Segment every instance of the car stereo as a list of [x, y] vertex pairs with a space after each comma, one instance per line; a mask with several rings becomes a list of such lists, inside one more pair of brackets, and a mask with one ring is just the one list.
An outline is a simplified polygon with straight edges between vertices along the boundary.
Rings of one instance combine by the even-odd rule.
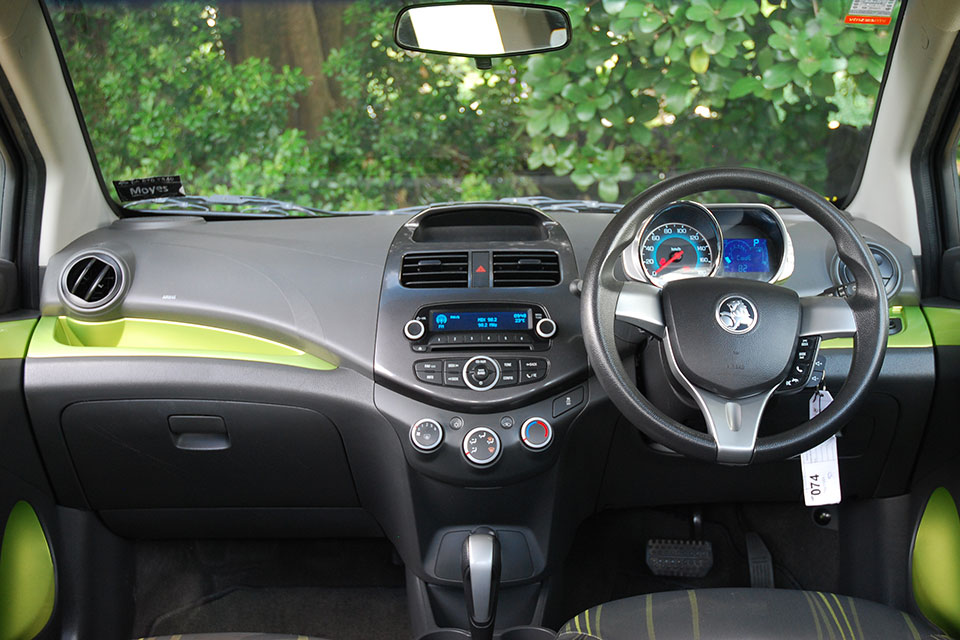
[[519, 303], [456, 303], [441, 306], [421, 307], [413, 318], [404, 325], [403, 334], [410, 341], [413, 351], [418, 352], [475, 347], [538, 350], [546, 350], [557, 330], [556, 324], [548, 316], [545, 309], [538, 305]]

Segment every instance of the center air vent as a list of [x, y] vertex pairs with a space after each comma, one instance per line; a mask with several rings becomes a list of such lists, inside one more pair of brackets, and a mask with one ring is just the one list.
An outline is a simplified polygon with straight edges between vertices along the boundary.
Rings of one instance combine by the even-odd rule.
[[123, 272], [118, 262], [106, 253], [85, 253], [73, 259], [64, 271], [61, 280], [61, 293], [65, 302], [76, 309], [87, 311], [103, 309], [117, 297], [122, 287]]
[[402, 285], [411, 288], [464, 288], [468, 286], [468, 252], [431, 252], [429, 253], [408, 253], [403, 258], [400, 279]]
[[556, 285], [561, 282], [561, 277], [559, 257], [556, 253], [548, 251], [494, 251], [492, 259], [493, 287], [543, 287]]

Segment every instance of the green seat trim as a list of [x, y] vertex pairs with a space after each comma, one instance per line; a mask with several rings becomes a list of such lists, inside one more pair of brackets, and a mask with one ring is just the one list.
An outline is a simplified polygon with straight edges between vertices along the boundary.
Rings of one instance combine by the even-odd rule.
[[914, 543], [912, 558], [912, 581], [914, 597], [919, 608], [929, 620], [954, 637], [960, 636], [960, 518], [954, 498], [946, 488], [940, 487], [933, 491], [923, 512]]
[[0, 322], [0, 359], [21, 359], [25, 356], [31, 336], [37, 323], [37, 319], [27, 319], [15, 321]]
[[53, 612], [55, 596], [55, 576], [53, 563], [48, 542], [35, 511], [28, 502], [20, 501], [14, 505], [8, 516], [0, 549], [0, 640], [28, 640], [36, 636], [43, 629]]
[[101, 322], [84, 321], [64, 316], [41, 318], [32, 336], [27, 353], [27, 358], [150, 356], [211, 358], [251, 361], [292, 366], [323, 371], [337, 369], [336, 365], [324, 359], [293, 347], [271, 340], [231, 330], [181, 322], [139, 318], [125, 318]]
[[[889, 311], [890, 318], [900, 318], [903, 325], [902, 331], [888, 337], [887, 348], [931, 348], [934, 343], [925, 313], [926, 309], [922, 309], [918, 306], [892, 306]], [[853, 338], [836, 338], [823, 341], [819, 348], [824, 349], [849, 349], [853, 347]], [[955, 321], [960, 322], [960, 315]]]

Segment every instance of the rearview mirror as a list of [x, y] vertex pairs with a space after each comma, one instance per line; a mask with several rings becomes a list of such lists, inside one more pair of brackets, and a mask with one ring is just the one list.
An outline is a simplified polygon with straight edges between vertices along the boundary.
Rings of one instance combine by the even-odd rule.
[[489, 58], [535, 53], [561, 49], [569, 44], [571, 32], [569, 16], [564, 10], [553, 7], [507, 2], [480, 3], [476, 2], [413, 5], [403, 8], [397, 16], [394, 31], [395, 42], [400, 48], [415, 51], [477, 58], [478, 66], [489, 67]]

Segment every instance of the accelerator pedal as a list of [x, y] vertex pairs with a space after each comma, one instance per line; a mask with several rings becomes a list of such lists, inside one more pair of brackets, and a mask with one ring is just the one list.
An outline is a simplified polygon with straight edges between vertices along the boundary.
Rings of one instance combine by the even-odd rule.
[[672, 577], [701, 578], [707, 575], [713, 565], [713, 551], [711, 542], [699, 540], [683, 540], [649, 539], [646, 545], [646, 563], [655, 576]]
[[754, 532], [746, 532], [745, 536], [751, 584], [751, 588], [775, 588], [773, 563], [771, 554], [760, 536]]

